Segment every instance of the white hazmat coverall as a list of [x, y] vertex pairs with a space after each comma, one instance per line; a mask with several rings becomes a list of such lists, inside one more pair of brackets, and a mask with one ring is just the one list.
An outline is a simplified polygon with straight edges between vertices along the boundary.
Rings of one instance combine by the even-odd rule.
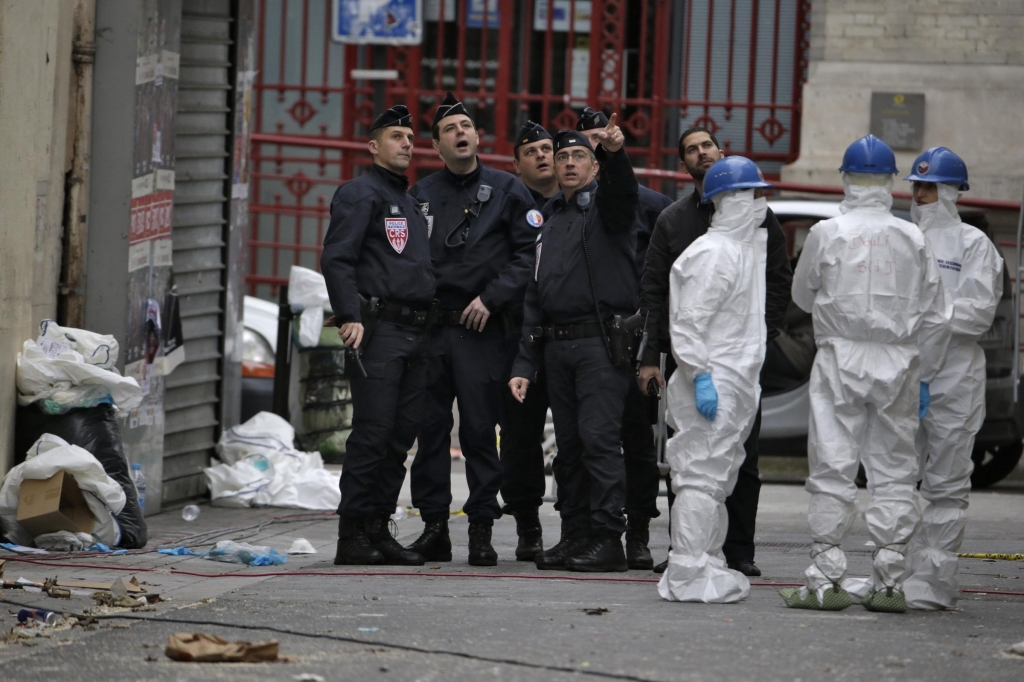
[[956, 554], [961, 547], [966, 523], [974, 440], [984, 420], [986, 377], [984, 353], [977, 341], [991, 326], [1003, 289], [1003, 261], [992, 241], [981, 231], [960, 221], [956, 206], [958, 187], [939, 183], [937, 203], [912, 207], [912, 216], [924, 234], [939, 267], [947, 297], [953, 305], [952, 336], [944, 366], [931, 383], [931, 406], [918, 431], [917, 444], [921, 462], [921, 495], [928, 503], [923, 512], [921, 526], [911, 543], [908, 576], [904, 584], [907, 606], [919, 609], [955, 608], [959, 591]]
[[[879, 176], [843, 175], [845, 198], [839, 207], [844, 215], [815, 224], [807, 238], [793, 279], [793, 301], [802, 309], [812, 313], [817, 350], [809, 385], [811, 408], [808, 439], [809, 477], [805, 487], [811, 494], [808, 516], [812, 537], [812, 563], [805, 573], [807, 586], [799, 591], [805, 599], [811, 591], [823, 605], [826, 589], [834, 585], [858, 597], [887, 588], [902, 590], [906, 547], [919, 522], [916, 487], [919, 465], [914, 439], [919, 425], [920, 382], [931, 383], [941, 366], [950, 337], [950, 314], [936, 262], [919, 228], [890, 214], [892, 176], [879, 185]], [[874, 545], [873, 576], [869, 582], [847, 579], [847, 559], [840, 547], [856, 516], [854, 480], [860, 463], [865, 467], [871, 500], [864, 516]]]
[[[766, 349], [765, 302], [765, 275], [767, 251], [767, 231], [759, 228], [766, 216], [767, 200], [753, 198], [753, 190], [723, 192], [713, 198], [716, 207], [708, 232], [693, 242], [674, 263], [670, 276], [670, 327], [672, 351], [679, 368], [668, 382], [668, 423], [676, 432], [666, 445], [676, 498], [672, 507], [672, 545], [667, 568], [659, 583], [659, 593], [665, 600], [716, 603], [736, 602], [748, 596], [750, 587], [747, 576], [727, 568], [722, 552], [728, 519], [724, 501], [734, 488], [745, 453], [743, 445], [753, 425], [760, 398], [759, 376]], [[718, 406], [714, 421], [709, 421], [697, 411], [694, 389], [694, 377], [709, 372], [718, 393]]]

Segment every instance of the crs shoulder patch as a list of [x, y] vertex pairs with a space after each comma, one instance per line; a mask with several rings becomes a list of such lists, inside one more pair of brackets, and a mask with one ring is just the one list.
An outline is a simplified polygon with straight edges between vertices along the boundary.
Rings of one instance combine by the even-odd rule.
[[544, 220], [542, 213], [535, 209], [530, 209], [526, 215], [526, 219], [529, 225], [536, 229], [542, 227]]

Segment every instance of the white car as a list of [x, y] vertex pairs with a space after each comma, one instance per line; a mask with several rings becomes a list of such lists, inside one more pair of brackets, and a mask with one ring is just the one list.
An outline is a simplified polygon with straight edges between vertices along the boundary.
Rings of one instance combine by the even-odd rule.
[[[1022, 452], [1022, 403], [1013, 401], [1016, 382], [1012, 376], [1014, 339], [1012, 331], [1013, 315], [1012, 291], [1008, 273], [1004, 268], [1004, 291], [992, 328], [981, 340], [987, 363], [986, 418], [976, 440], [974, 455], [975, 467], [971, 482], [975, 488], [987, 487], [1001, 480], [1015, 468]], [[798, 386], [776, 393], [764, 392], [762, 400], [762, 419], [758, 449], [764, 454], [806, 454], [809, 409], [808, 376]], [[840, 215], [839, 203], [822, 201], [781, 200], [770, 201], [769, 205], [786, 234], [791, 258], [799, 254], [811, 226], [820, 221]], [[962, 208], [961, 218], [987, 232], [987, 222], [984, 213]], [[895, 216], [909, 220], [909, 211], [893, 210]]]

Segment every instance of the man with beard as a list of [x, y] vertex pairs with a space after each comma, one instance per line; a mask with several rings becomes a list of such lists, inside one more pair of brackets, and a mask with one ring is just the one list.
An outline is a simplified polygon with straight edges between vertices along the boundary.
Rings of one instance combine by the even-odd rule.
[[[694, 192], [671, 205], [661, 213], [652, 235], [641, 283], [641, 308], [648, 313], [648, 330], [652, 330], [641, 363], [638, 379], [640, 387], [646, 387], [653, 378], [664, 389], [665, 381], [659, 369], [660, 353], [670, 351], [668, 307], [669, 299], [669, 277], [672, 265], [685, 249], [709, 229], [714, 208], [712, 203], [700, 203], [706, 171], [723, 156], [717, 140], [706, 128], [694, 127], [682, 133], [679, 143], [680, 158], [694, 182]], [[760, 485], [757, 464], [757, 442], [760, 425], [760, 407], [744, 445], [746, 457], [739, 471], [737, 483], [726, 501], [729, 522], [727, 535], [723, 550], [729, 567], [748, 576], [760, 576], [761, 572], [754, 562], [754, 536]], [[788, 260], [786, 240], [777, 219], [769, 208], [762, 227], [767, 228], [766, 302], [765, 315], [768, 339], [772, 339], [783, 322], [791, 296], [792, 271]], [[674, 362], [669, 354], [666, 374], [674, 370]], [[664, 562], [654, 569], [659, 573], [663, 572], [668, 563]], [[670, 505], [675, 497], [669, 487]]]

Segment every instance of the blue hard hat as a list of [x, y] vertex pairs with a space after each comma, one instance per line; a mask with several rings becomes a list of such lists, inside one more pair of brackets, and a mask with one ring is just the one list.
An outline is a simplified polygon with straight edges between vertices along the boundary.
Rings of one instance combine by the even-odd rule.
[[714, 196], [727, 191], [757, 188], [769, 188], [773, 186], [762, 178], [757, 166], [753, 161], [741, 156], [728, 156], [720, 159], [711, 166], [706, 173], [703, 182], [703, 192], [701, 198], [701, 203], [709, 203]]
[[960, 192], [969, 190], [967, 167], [963, 160], [956, 154], [947, 148], [939, 146], [928, 149], [916, 158], [912, 167], [912, 173], [903, 180], [939, 183], [943, 183], [957, 185]]
[[853, 142], [844, 153], [843, 162], [839, 170], [845, 172], [875, 174], [894, 174], [898, 173], [894, 154], [891, 148], [880, 139], [870, 134]]

